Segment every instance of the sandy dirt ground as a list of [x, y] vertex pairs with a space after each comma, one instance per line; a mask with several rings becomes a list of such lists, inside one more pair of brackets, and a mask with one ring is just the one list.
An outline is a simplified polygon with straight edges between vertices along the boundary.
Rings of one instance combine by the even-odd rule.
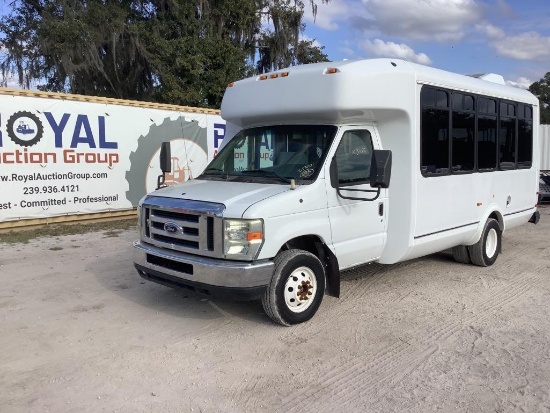
[[484, 268], [455, 263], [446, 252], [391, 266], [371, 265], [343, 274], [342, 299], [326, 297], [317, 315], [306, 324], [288, 328], [273, 324], [264, 313], [259, 302], [234, 303], [207, 299], [142, 280], [133, 268], [131, 242], [136, 236], [135, 230], [36, 239], [27, 244], [0, 244], [0, 412], [7, 412], [468, 412], [550, 412], [550, 206], [544, 206], [539, 225], [528, 224], [504, 233], [502, 254], [492, 267]]

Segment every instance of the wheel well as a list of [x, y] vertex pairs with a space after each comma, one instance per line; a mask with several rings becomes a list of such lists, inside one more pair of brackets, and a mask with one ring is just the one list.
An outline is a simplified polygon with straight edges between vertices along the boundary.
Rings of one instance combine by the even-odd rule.
[[297, 237], [288, 241], [280, 248], [279, 253], [286, 250], [295, 249], [300, 249], [311, 253], [319, 258], [325, 268], [328, 294], [335, 297], [339, 297], [340, 291], [340, 273], [337, 259], [330, 249], [320, 237], [313, 235], [306, 235]]
[[322, 259], [319, 255], [319, 251], [316, 245], [320, 243], [324, 245], [323, 241], [319, 237], [312, 235], [304, 235], [306, 236], [301, 236], [288, 241], [282, 246], [279, 252], [292, 249], [299, 249], [307, 251], [315, 255], [319, 258]]
[[494, 219], [497, 221], [502, 233], [504, 230], [504, 222], [501, 214], [496, 211], [494, 211], [489, 215], [488, 219]]

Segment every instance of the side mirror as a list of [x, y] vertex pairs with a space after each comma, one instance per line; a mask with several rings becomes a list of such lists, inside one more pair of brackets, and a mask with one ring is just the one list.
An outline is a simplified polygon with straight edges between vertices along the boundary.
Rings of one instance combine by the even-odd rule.
[[389, 150], [374, 150], [372, 157], [370, 173], [370, 186], [373, 187], [384, 188], [388, 188], [390, 184], [391, 175], [392, 159], [392, 152]]
[[161, 146], [160, 157], [160, 166], [162, 174], [158, 176], [157, 181], [157, 189], [165, 187], [165, 174], [171, 172], [171, 149], [170, 142], [162, 142]]
[[162, 172], [164, 173], [171, 172], [171, 149], [170, 142], [162, 142], [161, 146], [160, 157], [160, 167]]

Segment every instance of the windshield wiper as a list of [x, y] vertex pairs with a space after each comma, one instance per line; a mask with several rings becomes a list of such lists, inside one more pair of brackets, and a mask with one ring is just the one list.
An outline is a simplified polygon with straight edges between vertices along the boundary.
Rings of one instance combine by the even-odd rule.
[[[225, 172], [221, 169], [219, 168], [209, 167], [211, 168], [206, 168], [203, 172], [203, 173], [212, 172], [218, 172], [223, 174]], [[213, 175], [215, 175], [214, 173]]]
[[221, 169], [220, 168], [210, 167], [211, 168], [206, 168], [199, 177], [220, 177], [227, 180], [229, 176], [229, 174]]
[[270, 178], [274, 178], [289, 184], [292, 182], [289, 178], [284, 177], [273, 171], [259, 170], [250, 170], [248, 171], [241, 171], [240, 174], [245, 174], [251, 176], [265, 177]]

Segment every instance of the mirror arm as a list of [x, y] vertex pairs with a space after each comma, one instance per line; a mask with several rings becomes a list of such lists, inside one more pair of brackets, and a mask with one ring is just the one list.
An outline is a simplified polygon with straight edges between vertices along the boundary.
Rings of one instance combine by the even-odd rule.
[[163, 188], [167, 186], [166, 184], [165, 186], [165, 176], [163, 172], [162, 174], [157, 177], [157, 190]]
[[345, 191], [362, 192], [376, 192], [376, 195], [372, 198], [368, 198], [350, 197], [342, 195], [341, 190], [340, 192], [340, 187], [336, 187], [336, 189], [338, 196], [344, 199], [352, 200], [369, 201], [373, 201], [377, 199], [380, 195], [381, 189], [379, 185], [376, 190], [372, 190], [352, 189], [344, 189]]

